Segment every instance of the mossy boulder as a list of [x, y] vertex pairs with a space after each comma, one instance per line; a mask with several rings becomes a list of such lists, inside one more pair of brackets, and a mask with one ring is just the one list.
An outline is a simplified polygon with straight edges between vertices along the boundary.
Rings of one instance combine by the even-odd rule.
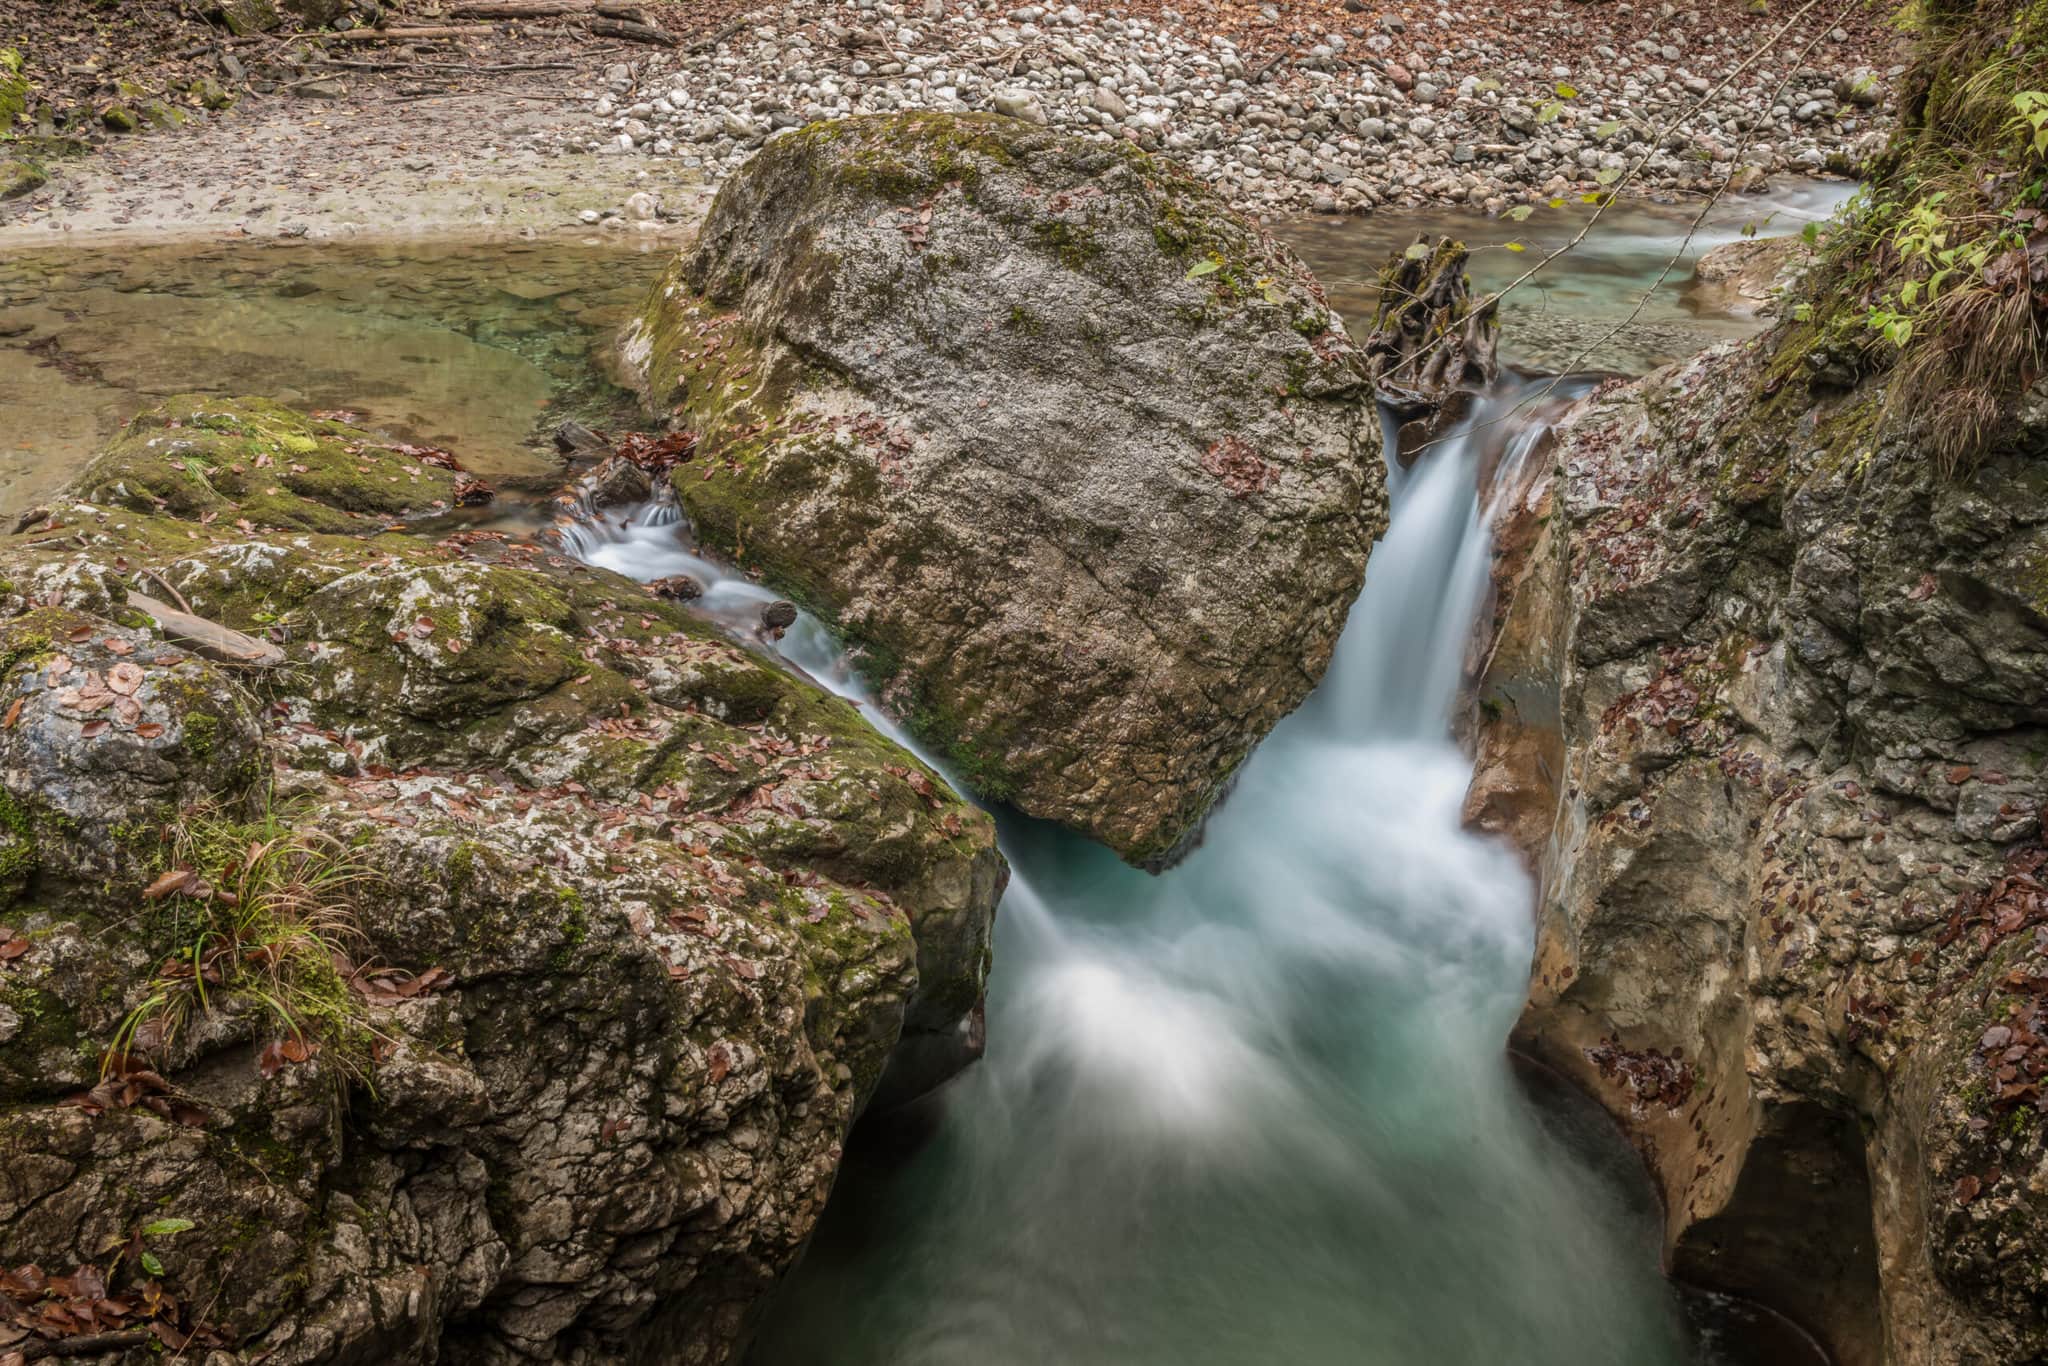
[[81, 498], [97, 503], [207, 523], [223, 515], [254, 530], [298, 530], [345, 534], [374, 532], [393, 519], [447, 511], [455, 504], [455, 475], [444, 467], [424, 463], [394, 443], [342, 423], [308, 417], [267, 401], [194, 395], [174, 398], [139, 418], [86, 469], [74, 487]]
[[267, 32], [280, 26], [283, 21], [274, 0], [219, 0], [218, 11], [222, 22], [234, 35], [243, 36]]
[[[0, 544], [0, 944], [21, 943], [0, 967], [0, 1238], [12, 1261], [67, 1268], [146, 1228], [192, 1223], [147, 1245], [178, 1305], [169, 1327], [207, 1327], [244, 1359], [313, 1361], [631, 1357], [657, 1342], [679, 1359], [734, 1360], [755, 1305], [805, 1244], [862, 1107], [930, 1087], [973, 1055], [994, 908], [1006, 875], [990, 822], [833, 696], [635, 583], [510, 539], [413, 535], [406, 515], [435, 507], [448, 479], [369, 432], [253, 401], [180, 398], [138, 419], [30, 531]], [[198, 892], [162, 889], [200, 823], [228, 853], [289, 834], [319, 841], [350, 886], [349, 979], [330, 967], [295, 1062], [273, 1051], [293, 1035], [261, 995], [220, 983], [173, 1037], [125, 1024], [178, 983]], [[281, 647], [285, 662], [264, 669], [213, 664], [161, 633], [130, 598], [140, 591]], [[430, 989], [379, 995], [373, 972], [401, 982], [433, 970]], [[110, 1273], [123, 1294], [145, 1279], [132, 1253]]]
[[48, 181], [47, 173], [34, 161], [16, 158], [0, 159], [0, 202], [16, 199], [43, 187]]
[[1385, 517], [1378, 427], [1358, 354], [1310, 274], [1284, 249], [1184, 174], [1123, 144], [1095, 144], [1000, 116], [911, 114], [817, 124], [775, 141], [723, 187], [696, 246], [667, 272], [622, 347], [656, 411], [699, 433], [698, 457], [675, 472], [674, 489], [706, 539], [749, 564], [838, 627], [889, 704], [978, 791], [1098, 837], [1137, 863], [1161, 863], [1187, 838], [1250, 749], [1320, 678]]
[[24, 60], [17, 48], [0, 48], [0, 140], [14, 133], [16, 124], [27, 110], [30, 85], [24, 70]]

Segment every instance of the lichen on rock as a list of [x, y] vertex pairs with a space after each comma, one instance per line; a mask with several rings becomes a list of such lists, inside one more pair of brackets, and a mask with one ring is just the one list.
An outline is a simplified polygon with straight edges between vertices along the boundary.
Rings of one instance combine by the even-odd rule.
[[[368, 432], [251, 400], [177, 399], [136, 421], [34, 528], [1, 542], [0, 942], [23, 945], [0, 963], [0, 1225], [10, 1261], [64, 1270], [147, 1228], [192, 1223], [149, 1250], [161, 1274], [122, 1259], [115, 1278], [158, 1279], [180, 1308], [163, 1319], [269, 1361], [620, 1359], [660, 1342], [673, 1360], [735, 1360], [757, 1302], [800, 1251], [830, 1187], [849, 1125], [868, 1103], [929, 1088], [972, 1056], [994, 907], [1006, 875], [990, 822], [838, 700], [630, 581], [489, 535], [427, 540], [414, 516], [446, 507], [450, 475]], [[174, 1039], [132, 1025], [175, 977], [195, 892], [175, 876], [172, 834], [199, 820], [324, 840], [353, 871], [349, 986], [295, 1026], [229, 980]], [[219, 626], [277, 642], [285, 662], [263, 669], [213, 663], [163, 636], [128, 594], [172, 595]]]
[[673, 487], [706, 539], [751, 566], [839, 629], [888, 703], [978, 792], [1096, 836], [1136, 863], [1160, 864], [1187, 838], [1257, 739], [1310, 692], [1325, 666], [1385, 514], [1376, 420], [1358, 354], [1311, 276], [1290, 254], [1184, 174], [1125, 145], [1084, 142], [1006, 117], [914, 114], [843, 119], [778, 138], [723, 188], [697, 244], [661, 280], [621, 353], [657, 412], [698, 433], [697, 458], [675, 470]]

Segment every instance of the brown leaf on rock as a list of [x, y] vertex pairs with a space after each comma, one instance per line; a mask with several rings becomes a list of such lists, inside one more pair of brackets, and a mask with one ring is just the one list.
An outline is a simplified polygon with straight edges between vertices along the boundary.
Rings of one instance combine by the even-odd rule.
[[194, 870], [187, 868], [176, 868], [159, 875], [144, 892], [144, 899], [155, 901], [174, 894], [190, 894], [199, 884], [199, 878]]
[[1967, 1206], [1978, 1197], [1982, 1189], [1982, 1181], [1976, 1175], [1967, 1175], [1957, 1181], [1953, 1189], [1954, 1199], [1958, 1205]]

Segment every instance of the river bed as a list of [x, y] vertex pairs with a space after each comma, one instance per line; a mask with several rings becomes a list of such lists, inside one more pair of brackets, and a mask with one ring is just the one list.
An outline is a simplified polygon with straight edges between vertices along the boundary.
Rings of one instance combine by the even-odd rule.
[[[1077, 837], [1001, 814], [1014, 880], [1000, 916], [986, 1060], [927, 1103], [858, 1134], [814, 1247], [767, 1315], [751, 1366], [1251, 1366], [1791, 1366], [1815, 1359], [1802, 1338], [1764, 1317], [1669, 1285], [1657, 1266], [1657, 1209], [1632, 1153], [1585, 1101], [1518, 1070], [1501, 1048], [1524, 991], [1531, 938], [1528, 881], [1508, 851], [1464, 832], [1458, 815], [1470, 765], [1449, 739], [1448, 712], [1487, 561], [1473, 449], [1455, 441], [1393, 483], [1395, 515], [1324, 686], [1258, 750], [1193, 856], [1163, 877], [1145, 876]], [[558, 416], [622, 414], [601, 364], [608, 341], [666, 257], [564, 241], [393, 247], [227, 244], [0, 256], [0, 512], [15, 513], [56, 488], [131, 414], [176, 391], [259, 394], [311, 409], [347, 409], [404, 439], [449, 447], [485, 477], [542, 486], [559, 471], [545, 438]], [[1579, 250], [1504, 308], [1505, 356], [1540, 367], [1639, 371], [1758, 324], [1689, 309], [1683, 285], [1697, 252], [1746, 230], [1791, 231], [1842, 197], [1818, 186], [1764, 204], [1724, 205], [1683, 248], [1691, 210], [1617, 204]], [[1354, 327], [1370, 319], [1372, 280], [1387, 252], [1423, 233], [1453, 232], [1474, 245], [1479, 287], [1499, 285], [1576, 231], [1591, 208], [1574, 204], [1515, 223], [1440, 212], [1284, 225]], [[646, 578], [676, 571], [674, 544], [583, 547], [597, 561]], [[853, 692], [822, 632], [805, 625], [785, 645], [797, 663]], [[705, 564], [714, 602], [768, 595]]]

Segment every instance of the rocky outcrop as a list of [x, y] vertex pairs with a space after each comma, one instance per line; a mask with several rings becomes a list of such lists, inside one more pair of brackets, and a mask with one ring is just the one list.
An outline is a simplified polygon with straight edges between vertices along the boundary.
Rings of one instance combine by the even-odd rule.
[[2048, 407], [2029, 409], [1979, 468], [1952, 481], [1915, 441], [1887, 433], [1877, 384], [1848, 394], [1808, 388], [1796, 338], [1780, 334], [1601, 391], [1558, 429], [1551, 518], [1529, 553], [1481, 694], [1486, 765], [1471, 810], [1519, 837], [1544, 876], [1531, 995], [1516, 1040], [1606, 1101], [1642, 1151], [1666, 1197], [1668, 1257], [1676, 1274], [1770, 1303], [1824, 1338], [1844, 1365], [2031, 1362], [2048, 1348], [2048, 1137], [2042, 1119], [2048, 1063], [2048, 898], [2042, 824], [2048, 793], [2048, 470], [2034, 454], [2048, 438]]
[[[183, 398], [140, 420], [35, 527], [0, 543], [0, 841], [0, 1239], [9, 1271], [0, 1271], [0, 1357], [24, 1326], [66, 1342], [111, 1332], [96, 1360], [148, 1360], [155, 1341], [219, 1362], [732, 1361], [756, 1302], [796, 1257], [826, 1196], [850, 1122], [882, 1090], [924, 1087], [972, 1054], [994, 905], [1006, 876], [989, 821], [840, 702], [630, 582], [484, 531], [427, 540], [415, 518], [453, 501], [456, 477], [356, 429], [259, 404]], [[135, 604], [144, 592], [282, 650], [274, 668], [225, 663], [163, 634]]]
[[1183, 174], [1127, 146], [1086, 143], [1003, 117], [915, 115], [820, 124], [776, 140], [723, 189], [696, 246], [663, 280], [624, 352], [656, 410], [698, 433], [697, 459], [675, 471], [674, 488], [705, 540], [760, 568], [856, 644], [885, 699], [979, 791], [1098, 837], [1137, 863], [1162, 862], [1195, 826], [1249, 749], [1320, 677], [1385, 516], [1377, 433], [1357, 351], [1295, 258]]

